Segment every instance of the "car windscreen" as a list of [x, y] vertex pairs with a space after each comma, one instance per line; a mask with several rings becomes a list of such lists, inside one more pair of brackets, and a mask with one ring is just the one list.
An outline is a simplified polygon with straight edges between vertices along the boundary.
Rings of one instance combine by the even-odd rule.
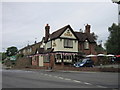
[[85, 62], [89, 59], [83, 59], [82, 62]]

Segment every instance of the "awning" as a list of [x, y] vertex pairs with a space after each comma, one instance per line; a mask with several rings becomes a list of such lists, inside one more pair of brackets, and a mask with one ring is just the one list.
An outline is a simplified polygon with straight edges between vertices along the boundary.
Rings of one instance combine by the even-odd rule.
[[96, 57], [98, 55], [89, 54], [91, 55], [86, 55], [86, 57]]

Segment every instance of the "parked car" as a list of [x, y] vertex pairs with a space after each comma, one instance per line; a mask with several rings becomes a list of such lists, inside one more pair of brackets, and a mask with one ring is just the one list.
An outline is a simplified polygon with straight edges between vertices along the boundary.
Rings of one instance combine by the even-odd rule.
[[86, 58], [84, 59], [80, 62], [76, 62], [74, 65], [74, 67], [93, 67], [94, 65], [93, 59], [92, 61], [90, 58]]
[[112, 58], [112, 61], [116, 63], [120, 63], [120, 55], [114, 55], [116, 56]]

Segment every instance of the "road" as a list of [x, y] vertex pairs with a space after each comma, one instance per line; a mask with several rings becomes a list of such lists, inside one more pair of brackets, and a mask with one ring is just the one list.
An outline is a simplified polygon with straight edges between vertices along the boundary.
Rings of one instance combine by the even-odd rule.
[[3, 70], [2, 73], [2, 87], [5, 88], [118, 88], [118, 73], [102, 72], [83, 72], [61, 71], [57, 71], [33, 70]]

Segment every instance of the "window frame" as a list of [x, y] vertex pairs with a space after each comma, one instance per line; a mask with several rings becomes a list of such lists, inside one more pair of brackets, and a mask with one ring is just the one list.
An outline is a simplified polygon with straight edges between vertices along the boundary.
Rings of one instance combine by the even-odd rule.
[[90, 47], [89, 44], [88, 40], [85, 40], [84, 44], [84, 48], [85, 50], [89, 50]]
[[64, 48], [73, 48], [73, 40], [68, 39], [64, 39]]

